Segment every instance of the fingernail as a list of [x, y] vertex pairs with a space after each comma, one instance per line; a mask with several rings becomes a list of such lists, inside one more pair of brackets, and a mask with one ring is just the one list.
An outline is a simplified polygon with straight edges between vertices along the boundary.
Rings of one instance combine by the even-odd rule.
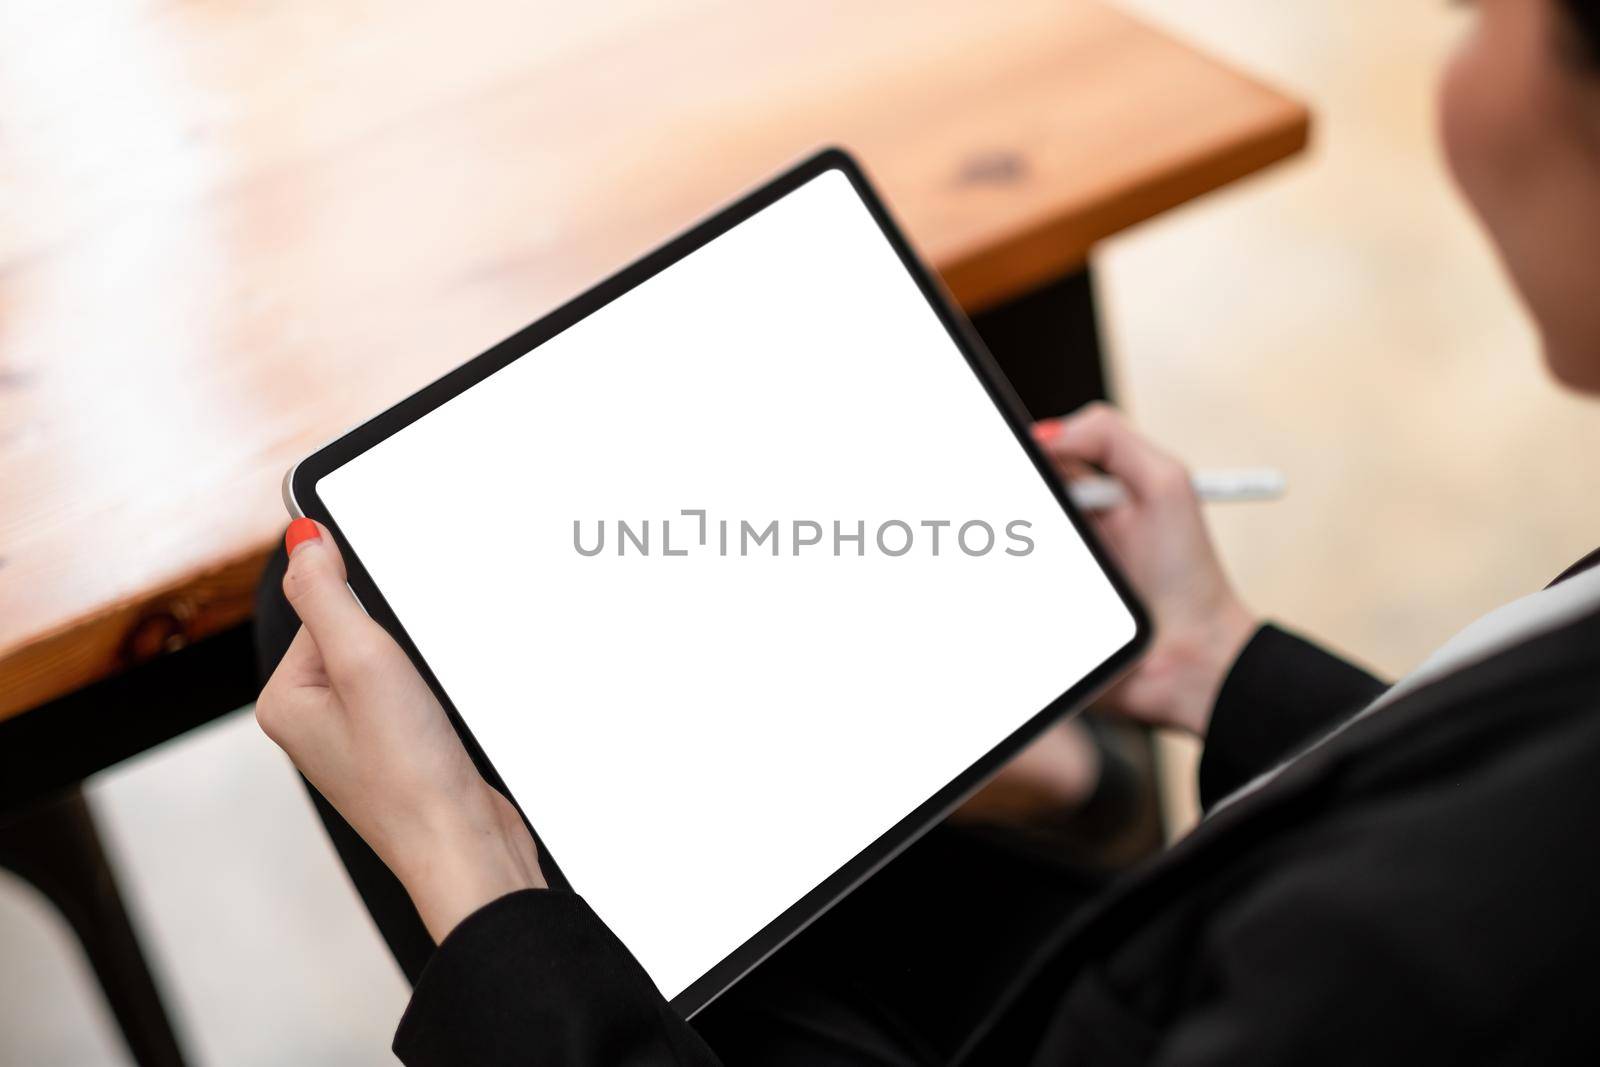
[[1054, 440], [1061, 434], [1062, 426], [1059, 420], [1054, 419], [1037, 422], [1033, 425], [1033, 433], [1036, 439], [1042, 442], [1047, 443]]
[[286, 532], [285, 539], [285, 544], [288, 554], [292, 556], [296, 549], [305, 542], [321, 540], [320, 530], [314, 521], [308, 518], [299, 518], [292, 521]]

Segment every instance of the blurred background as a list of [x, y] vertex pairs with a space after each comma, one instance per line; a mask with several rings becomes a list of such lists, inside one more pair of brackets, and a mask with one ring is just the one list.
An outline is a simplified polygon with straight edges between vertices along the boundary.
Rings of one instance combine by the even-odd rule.
[[[1440, 0], [1396, 4], [1255, 0], [1123, 0], [1119, 3], [1308, 102], [1315, 118], [1312, 150], [1292, 162], [1146, 223], [1098, 248], [1097, 263], [1114, 390], [1142, 426], [1194, 465], [1275, 464], [1287, 472], [1292, 490], [1283, 502], [1213, 510], [1224, 557], [1251, 603], [1392, 675], [1404, 671], [1459, 626], [1499, 602], [1537, 588], [1600, 541], [1600, 501], [1586, 457], [1600, 454], [1600, 410], [1560, 393], [1539, 368], [1534, 339], [1482, 237], [1449, 186], [1432, 131], [1435, 72], [1466, 17]], [[348, 886], [290, 768], [245, 714], [227, 718], [97, 776], [88, 786], [140, 929], [164, 979], [169, 1001], [200, 1063], [233, 1064], [383, 1064], [407, 989]], [[120, 1064], [126, 1056], [69, 930], [29, 886], [0, 871], [0, 1064]], [[1177, 834], [1195, 817], [1191, 746], [1165, 739], [1161, 747], [1170, 828]]]

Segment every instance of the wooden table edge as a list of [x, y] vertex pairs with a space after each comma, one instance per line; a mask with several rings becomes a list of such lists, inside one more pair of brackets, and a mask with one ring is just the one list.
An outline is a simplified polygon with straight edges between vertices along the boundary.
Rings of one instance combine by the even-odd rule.
[[1308, 146], [1312, 122], [1308, 107], [1281, 95], [1282, 110], [1199, 159], [1189, 158], [1152, 171], [1124, 194], [1109, 196], [1091, 212], [1064, 210], [1056, 217], [958, 254], [936, 265], [947, 287], [969, 314], [980, 312], [1037, 287], [1042, 279], [1060, 277], [1085, 263], [1094, 245], [1118, 233], [1299, 154]]

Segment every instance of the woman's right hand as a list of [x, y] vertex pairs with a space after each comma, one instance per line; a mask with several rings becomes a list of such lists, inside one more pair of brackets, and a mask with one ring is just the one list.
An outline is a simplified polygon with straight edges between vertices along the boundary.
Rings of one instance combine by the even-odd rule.
[[1090, 518], [1152, 616], [1155, 637], [1140, 664], [1103, 698], [1104, 706], [1143, 722], [1205, 736], [1214, 704], [1226, 675], [1260, 623], [1236, 595], [1220, 564], [1185, 466], [1134, 431], [1120, 414], [1104, 403], [1093, 403], [1064, 418], [1036, 423], [1035, 438], [1067, 482], [1098, 470], [1122, 481], [1128, 500]]

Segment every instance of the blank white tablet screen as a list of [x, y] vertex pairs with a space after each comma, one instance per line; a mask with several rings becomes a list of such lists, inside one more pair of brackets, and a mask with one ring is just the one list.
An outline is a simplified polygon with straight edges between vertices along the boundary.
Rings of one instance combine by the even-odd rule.
[[1132, 619], [844, 174], [828, 171], [320, 480], [319, 496], [570, 881], [671, 999], [1134, 638]]

